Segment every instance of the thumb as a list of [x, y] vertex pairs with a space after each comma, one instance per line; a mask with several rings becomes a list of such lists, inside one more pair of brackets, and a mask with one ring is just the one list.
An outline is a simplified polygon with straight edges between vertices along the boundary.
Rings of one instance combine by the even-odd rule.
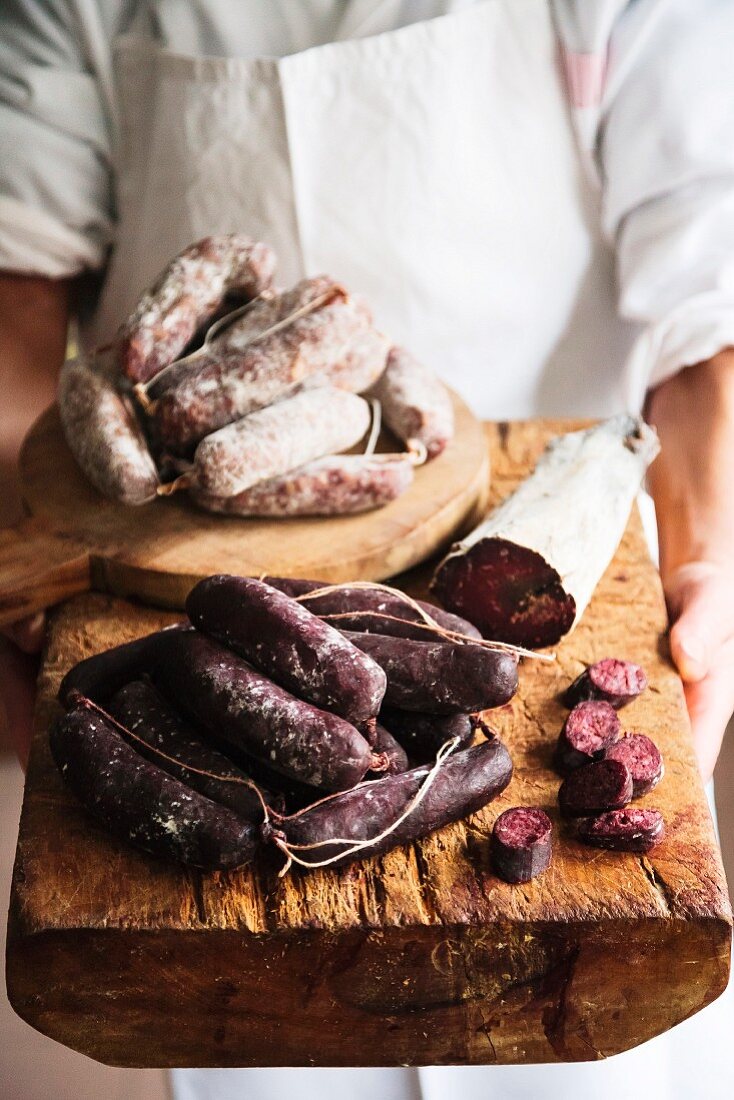
[[670, 632], [671, 655], [683, 680], [689, 683], [699, 682], [709, 673], [717, 652], [727, 639], [731, 631], [731, 610], [718, 585], [709, 576], [687, 583], [676, 594], [678, 598], [671, 602], [671, 610], [677, 615]]

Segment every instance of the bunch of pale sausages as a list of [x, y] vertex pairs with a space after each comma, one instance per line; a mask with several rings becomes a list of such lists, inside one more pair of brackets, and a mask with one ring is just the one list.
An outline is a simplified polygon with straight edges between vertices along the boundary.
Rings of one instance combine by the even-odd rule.
[[[245, 516], [296, 516], [353, 514], [379, 507], [398, 497], [412, 482], [416, 464], [439, 455], [453, 436], [453, 405], [443, 384], [403, 348], [397, 347], [374, 327], [368, 305], [327, 275], [303, 279], [290, 290], [279, 292], [272, 285], [276, 257], [269, 246], [234, 234], [204, 238], [177, 255], [143, 296], [110, 345], [89, 356], [67, 361], [62, 370], [59, 391], [60, 413], [66, 440], [83, 472], [102, 494], [125, 504], [137, 505], [185, 488], [197, 505], [215, 513]], [[356, 447], [367, 434], [378, 402], [384, 422], [407, 449], [393, 454], [341, 453]]]

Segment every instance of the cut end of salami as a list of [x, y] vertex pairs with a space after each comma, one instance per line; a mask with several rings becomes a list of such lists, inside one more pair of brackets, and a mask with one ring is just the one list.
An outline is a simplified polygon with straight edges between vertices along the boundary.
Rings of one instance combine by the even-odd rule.
[[616, 743], [608, 746], [604, 752], [604, 759], [615, 759], [626, 765], [632, 777], [633, 787], [633, 797], [637, 798], [652, 790], [659, 782], [663, 775], [664, 767], [661, 754], [654, 742], [644, 734], [629, 733]]
[[617, 760], [603, 759], [573, 771], [563, 782], [559, 791], [559, 803], [562, 814], [566, 817], [582, 817], [601, 813], [608, 810], [619, 809], [627, 805], [633, 796], [633, 782], [629, 771], [625, 764]]
[[498, 817], [493, 830], [491, 848], [493, 866], [499, 876], [509, 883], [518, 884], [527, 882], [549, 868], [552, 855], [552, 822], [542, 809], [530, 807], [516, 807], [507, 810]]
[[664, 838], [665, 830], [663, 815], [655, 809], [627, 808], [614, 810], [584, 821], [579, 825], [578, 836], [584, 843], [597, 847], [611, 850], [644, 853], [649, 851]]
[[571, 629], [576, 615], [575, 600], [564, 589], [559, 575], [537, 552], [500, 538], [487, 538], [478, 542], [464, 554], [449, 555], [439, 567], [431, 587], [449, 610], [465, 617], [477, 626], [485, 637], [531, 648], [554, 645]]
[[621, 729], [620, 722], [615, 710], [608, 702], [592, 700], [577, 704], [566, 719], [557, 743], [554, 759], [555, 765], [560, 774], [565, 776], [575, 769], [589, 763], [605, 754], [604, 750], [619, 738]]
[[603, 700], [611, 704], [615, 709], [619, 709], [629, 703], [646, 689], [648, 683], [646, 674], [641, 667], [625, 660], [608, 657], [588, 667], [571, 685], [565, 693], [564, 700], [571, 707], [584, 700]]

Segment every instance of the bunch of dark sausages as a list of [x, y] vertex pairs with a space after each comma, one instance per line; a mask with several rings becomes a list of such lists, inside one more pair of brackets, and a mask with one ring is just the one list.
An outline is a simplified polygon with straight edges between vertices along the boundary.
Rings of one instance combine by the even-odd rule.
[[[283, 293], [272, 286], [276, 261], [272, 248], [236, 233], [202, 239], [175, 257], [141, 298], [111, 344], [90, 356], [68, 361], [62, 370], [59, 392], [60, 415], [67, 442], [83, 472], [102, 494], [125, 504], [140, 505], [184, 487], [197, 505], [214, 513], [245, 516], [294, 516], [353, 514], [379, 507], [398, 497], [411, 484], [415, 465], [441, 453], [453, 435], [453, 407], [449, 393], [432, 372], [374, 328], [369, 307], [328, 275], [304, 279]], [[379, 403], [384, 422], [407, 449], [393, 454], [342, 454], [360, 443], [370, 427], [371, 405], [360, 393]]]
[[[188, 621], [83, 660], [65, 675], [58, 694], [66, 710], [50, 730], [51, 752], [65, 780], [84, 805], [114, 834], [156, 856], [212, 871], [242, 867], [272, 843], [301, 866], [339, 866], [411, 841], [480, 809], [507, 788], [513, 767], [505, 746], [475, 717], [478, 712], [507, 703], [518, 687], [516, 655], [487, 645], [467, 621], [378, 586], [322, 586], [319, 582], [276, 578], [256, 579], [224, 575], [207, 578], [192, 589], [187, 602]], [[472, 745], [477, 727], [483, 728], [486, 738]]]

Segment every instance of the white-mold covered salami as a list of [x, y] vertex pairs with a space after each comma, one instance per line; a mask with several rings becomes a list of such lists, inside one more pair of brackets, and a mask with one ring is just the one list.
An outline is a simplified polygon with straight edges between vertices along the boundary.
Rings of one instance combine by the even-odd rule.
[[276, 261], [275, 255], [270, 246], [239, 234], [226, 234], [205, 238], [191, 245], [174, 258], [140, 299], [133, 312], [120, 328], [115, 342], [121, 371], [134, 382], [145, 382], [178, 357], [200, 327], [215, 314], [227, 294], [234, 293], [251, 299], [271, 284]]
[[201, 489], [216, 496], [233, 496], [268, 478], [278, 477], [316, 458], [352, 447], [366, 434], [370, 421], [370, 407], [363, 398], [330, 386], [303, 392], [252, 414], [209, 435], [198, 445], [194, 459], [194, 480]]
[[373, 387], [371, 394], [380, 401], [385, 422], [394, 433], [409, 446], [419, 443], [425, 447], [429, 458], [434, 458], [442, 452], [454, 435], [454, 418], [452, 401], [447, 389], [436, 375], [402, 347], [393, 347], [388, 356], [386, 369]]
[[58, 400], [61, 422], [66, 441], [77, 463], [96, 489], [108, 498], [129, 505], [140, 505], [155, 499], [159, 483], [158, 474], [140, 426], [128, 401], [115, 387], [108, 364], [99, 359], [91, 360], [81, 357], [66, 361], [60, 373]]
[[409, 488], [414, 478], [414, 464], [409, 454], [332, 455], [317, 459], [280, 476], [262, 481], [240, 493], [229, 497], [212, 495], [193, 485], [188, 492], [199, 507], [214, 513], [239, 516], [283, 517], [351, 515], [373, 510], [393, 501]]
[[345, 360], [357, 332], [367, 332], [368, 322], [362, 310], [339, 284], [324, 275], [299, 282], [292, 290], [248, 310], [194, 354], [164, 373], [148, 391], [156, 430], [163, 444], [173, 450], [183, 451], [208, 434], [282, 398], [308, 381], [325, 381], [331, 368], [340, 364], [346, 372]]
[[487, 637], [529, 647], [552, 645], [572, 629], [582, 615], [599, 580], [611, 560], [624, 531], [632, 505], [647, 468], [660, 450], [656, 433], [640, 419], [622, 415], [586, 430], [563, 435], [550, 442], [531, 476], [467, 537], [455, 545], [437, 569], [431, 586], [446, 607], [471, 619]]

